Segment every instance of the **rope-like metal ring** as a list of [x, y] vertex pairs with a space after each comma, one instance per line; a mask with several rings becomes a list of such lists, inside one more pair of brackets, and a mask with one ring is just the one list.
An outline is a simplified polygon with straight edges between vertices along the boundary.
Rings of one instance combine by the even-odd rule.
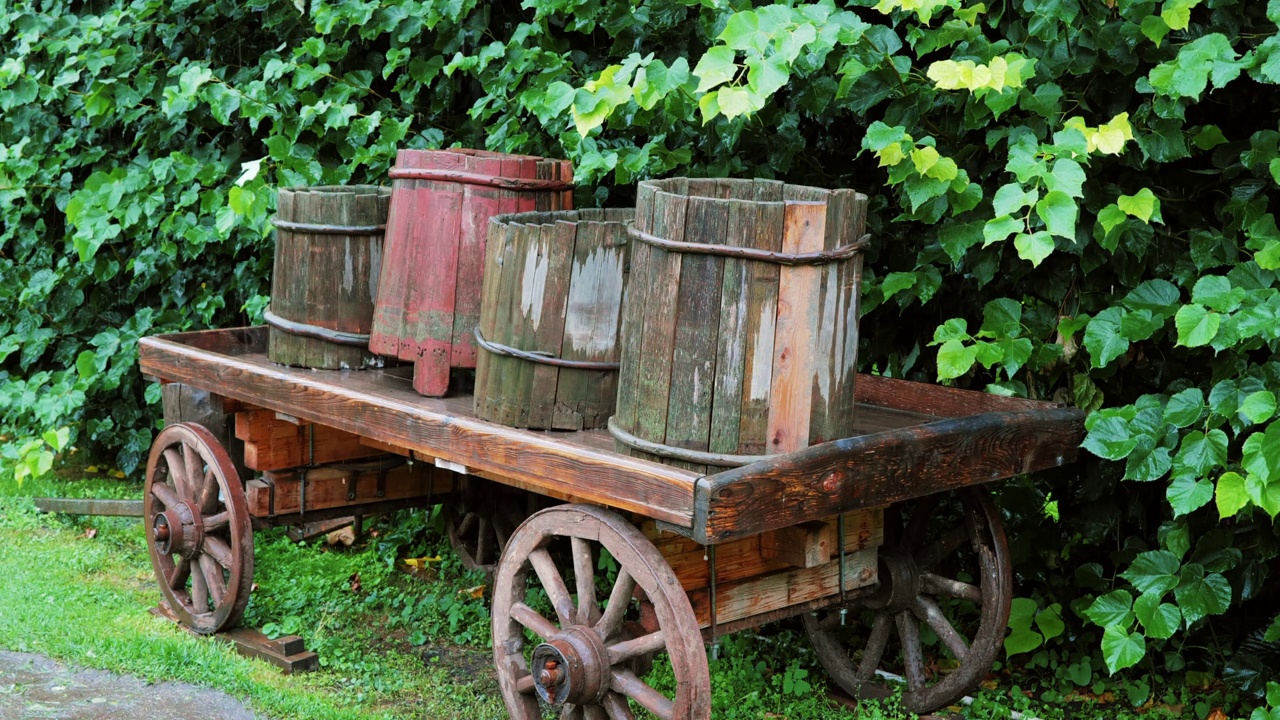
[[264, 312], [263, 318], [270, 326], [292, 335], [322, 340], [338, 344], [360, 347], [367, 347], [370, 339], [370, 334], [350, 333], [285, 319], [275, 314], [269, 309]]
[[352, 226], [324, 224], [303, 223], [281, 220], [277, 218], [272, 218], [272, 225], [278, 229], [294, 232], [313, 234], [346, 235], [372, 235], [385, 233], [386, 224]]
[[753, 248], [711, 244], [693, 243], [666, 239], [641, 231], [633, 225], [628, 225], [628, 234], [633, 238], [668, 251], [690, 254], [706, 254], [760, 261], [789, 266], [822, 264], [830, 262], [848, 259], [856, 254], [870, 242], [870, 234], [866, 234], [856, 241], [834, 249], [807, 253], [786, 253]]
[[425, 168], [393, 168], [388, 172], [391, 179], [427, 180], [487, 186], [501, 189], [518, 190], [559, 191], [573, 189], [573, 182], [557, 179], [521, 178], [502, 177], [462, 171]]
[[662, 457], [697, 464], [709, 465], [719, 467], [740, 467], [766, 459], [769, 455], [741, 455], [714, 453], [685, 449], [641, 439], [623, 430], [615, 423], [614, 418], [610, 417], [607, 424], [608, 430], [613, 437], [624, 445], [643, 452]]
[[473, 334], [477, 344], [490, 353], [517, 358], [537, 363], [572, 369], [614, 371], [619, 370], [619, 363], [615, 362], [566, 360], [543, 351], [528, 351], [522, 350], [498, 343], [486, 340], [483, 336], [478, 325]]

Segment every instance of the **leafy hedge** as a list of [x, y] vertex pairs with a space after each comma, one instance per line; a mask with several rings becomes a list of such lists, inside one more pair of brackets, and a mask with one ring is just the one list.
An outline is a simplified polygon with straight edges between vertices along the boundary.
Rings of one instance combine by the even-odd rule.
[[[1279, 177], [1280, 0], [851, 0], [755, 6], [743, 0], [527, 0], [521, 5], [463, 0], [125, 1], [17, 0], [0, 13], [0, 420], [8, 442], [2, 451], [22, 472], [43, 472], [67, 443], [113, 453], [120, 468], [132, 473], [150, 444], [157, 397], [136, 372], [136, 338], [149, 333], [254, 321], [266, 303], [274, 185], [382, 181], [397, 147], [463, 145], [570, 157], [579, 169], [579, 203], [627, 204], [636, 179], [667, 174], [758, 176], [861, 188], [874, 196], [874, 243], [865, 293], [863, 364], [880, 372], [1073, 403], [1091, 411], [1086, 448], [1100, 459], [1055, 478], [1008, 484], [1003, 494], [1022, 559], [1022, 595], [1009, 652], [1037, 662], [1084, 663], [1098, 649], [1112, 672], [1143, 662], [1148, 684], [1170, 673], [1221, 669], [1231, 646], [1216, 629], [1242, 635], [1248, 622], [1214, 624], [1230, 607], [1257, 626], [1271, 621], [1277, 592], [1269, 571], [1280, 548], [1280, 423], [1277, 419], [1280, 234], [1272, 207]], [[1236, 658], [1227, 666], [1243, 684], [1260, 689], [1260, 665]]]

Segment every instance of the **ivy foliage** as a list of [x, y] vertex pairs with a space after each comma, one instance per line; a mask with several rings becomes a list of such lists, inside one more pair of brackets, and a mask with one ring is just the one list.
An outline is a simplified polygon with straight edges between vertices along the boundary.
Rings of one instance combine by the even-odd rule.
[[[569, 157], [578, 169], [579, 202], [629, 203], [636, 179], [672, 174], [782, 178], [827, 186], [852, 185], [872, 194], [874, 243], [864, 289], [863, 366], [890, 374], [1075, 404], [1090, 412], [1085, 447], [1096, 460], [1058, 479], [1006, 487], [1026, 585], [1053, 617], [1021, 607], [1012, 651], [1083, 637], [1112, 672], [1161, 660], [1167, 672], [1220, 667], [1223, 657], [1195, 638], [1231, 608], [1270, 624], [1280, 501], [1280, 420], [1276, 416], [1280, 330], [1280, 233], [1272, 206], [1279, 181], [1280, 0], [806, 0], [777, 4], [739, 0], [524, 0], [523, 4], [452, 0], [96, 0], [15, 0], [0, 11], [0, 419], [5, 457], [36, 474], [69, 444], [112, 453], [125, 472], [136, 468], [150, 444], [158, 395], [136, 373], [136, 339], [150, 333], [256, 321], [267, 300], [274, 185], [383, 181], [396, 148], [459, 145]], [[1052, 617], [1082, 630], [1060, 634]], [[1084, 584], [1065, 567], [1089, 568]]]

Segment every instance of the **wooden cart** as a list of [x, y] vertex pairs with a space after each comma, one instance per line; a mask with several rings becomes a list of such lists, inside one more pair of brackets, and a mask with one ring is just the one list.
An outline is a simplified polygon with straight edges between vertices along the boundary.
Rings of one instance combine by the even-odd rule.
[[[498, 677], [510, 715], [525, 720], [541, 718], [544, 704], [562, 705], [565, 718], [631, 718], [634, 706], [662, 718], [709, 718], [710, 684], [705, 643], [729, 632], [800, 614], [821, 661], [837, 685], [858, 696], [886, 692], [886, 677], [903, 677], [907, 707], [920, 713], [953, 703], [987, 674], [1001, 647], [1012, 593], [1009, 556], [1000, 516], [978, 484], [1073, 462], [1084, 430], [1079, 409], [864, 375], [856, 380], [858, 435], [708, 475], [617, 454], [607, 431], [538, 432], [513, 429], [475, 419], [470, 396], [424, 399], [411, 388], [411, 368], [357, 371], [320, 371], [280, 367], [267, 360], [265, 327], [162, 335], [141, 341], [141, 370], [163, 382], [180, 382], [215, 394], [245, 445], [245, 466], [261, 477], [239, 478], [226, 450], [200, 425], [178, 423], [160, 432], [149, 457], [145, 501], [150, 554], [165, 600], [187, 626], [210, 634], [237, 622], [252, 588], [252, 528], [444, 502], [453, 509], [451, 534], [467, 562], [492, 568], [493, 648]], [[675, 689], [660, 691], [645, 680], [657, 653], [668, 653]], [[600, 563], [602, 547], [615, 562]]]

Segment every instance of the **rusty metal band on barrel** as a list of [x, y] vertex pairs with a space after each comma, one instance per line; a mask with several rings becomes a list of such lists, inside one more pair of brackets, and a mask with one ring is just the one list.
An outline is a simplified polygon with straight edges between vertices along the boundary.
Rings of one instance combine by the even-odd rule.
[[292, 335], [322, 340], [338, 344], [367, 348], [371, 335], [345, 332], [285, 319], [275, 314], [268, 309], [263, 316], [268, 325]]
[[865, 234], [858, 240], [831, 250], [806, 253], [787, 253], [750, 248], [713, 244], [692, 243], [661, 238], [640, 230], [633, 225], [628, 225], [628, 234], [633, 238], [668, 251], [690, 254], [706, 254], [760, 261], [789, 266], [822, 264], [851, 258], [867, 245], [870, 239], [870, 234]]
[[502, 177], [462, 171], [421, 168], [394, 168], [389, 171], [389, 178], [396, 179], [426, 180], [488, 186], [501, 189], [516, 190], [561, 191], [572, 189], [574, 184], [565, 180], [553, 179]]
[[613, 417], [609, 417], [607, 425], [610, 434], [621, 443], [636, 450], [670, 459], [719, 467], [739, 467], [751, 464], [768, 458], [768, 455], [740, 455], [713, 453], [675, 447], [642, 439], [631, 434], [617, 426]]
[[473, 334], [477, 344], [482, 348], [493, 354], [508, 356], [538, 363], [571, 369], [592, 370], [618, 370], [620, 364], [616, 362], [588, 361], [578, 361], [559, 358], [549, 353], [538, 351], [525, 351], [485, 339], [478, 325], [474, 330]]
[[353, 235], [376, 235], [385, 233], [385, 224], [355, 226], [303, 223], [281, 220], [273, 217], [272, 223], [277, 229], [308, 234]]

